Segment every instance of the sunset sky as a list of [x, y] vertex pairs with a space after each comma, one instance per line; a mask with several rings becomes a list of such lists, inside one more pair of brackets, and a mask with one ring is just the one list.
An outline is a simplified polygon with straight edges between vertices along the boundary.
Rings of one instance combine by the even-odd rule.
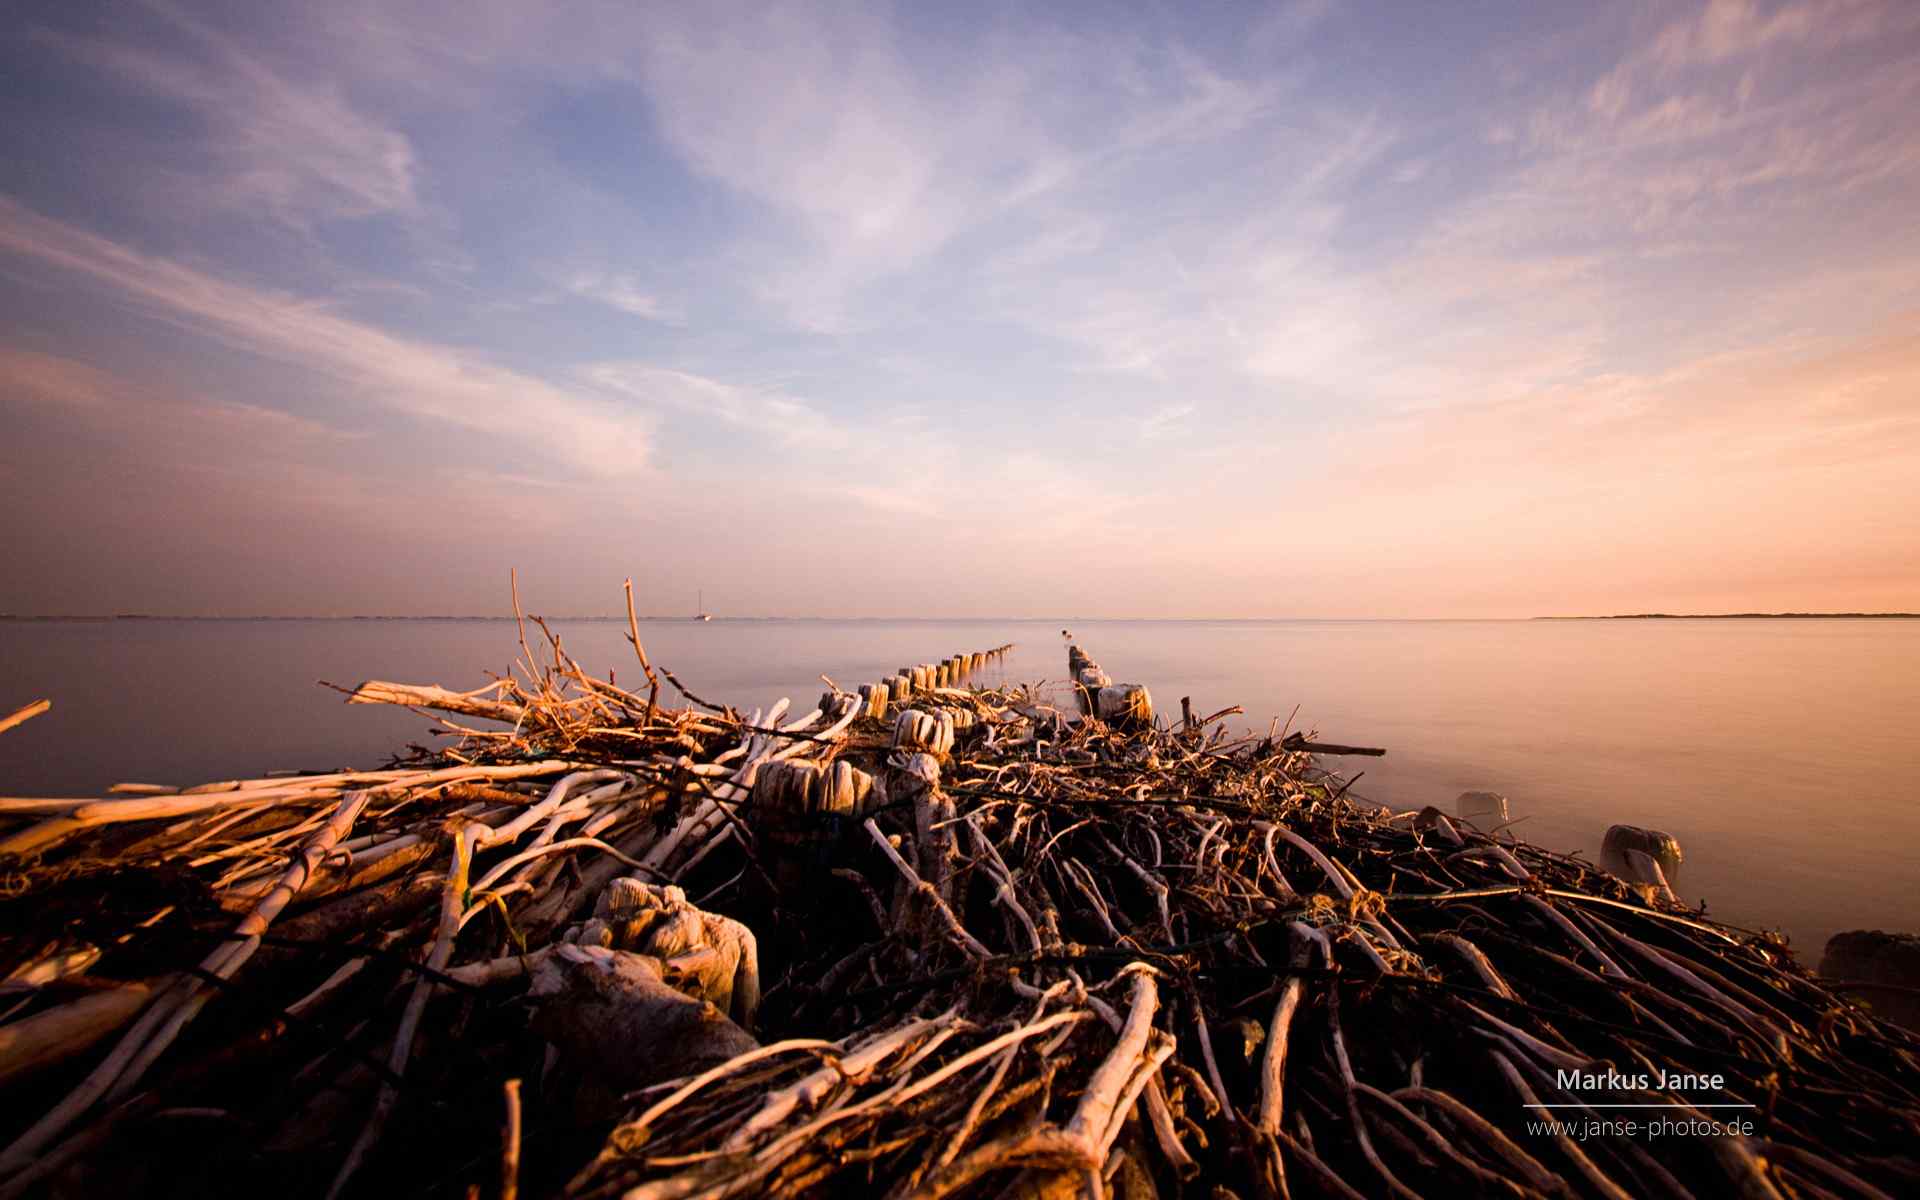
[[1920, 609], [1920, 4], [1871, 2], [925, 5], [642, 3], [61, 3], [9, 5], [0, 73], [0, 612], [225, 614], [501, 613], [511, 565], [537, 612], [611, 613], [632, 574], [645, 612], [753, 615], [1454, 616], [1751, 609]]

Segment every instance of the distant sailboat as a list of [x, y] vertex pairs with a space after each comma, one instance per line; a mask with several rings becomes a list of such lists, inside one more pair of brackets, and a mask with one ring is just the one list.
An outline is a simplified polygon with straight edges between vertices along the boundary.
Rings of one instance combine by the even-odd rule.
[[698, 604], [696, 613], [692, 619], [702, 622], [707, 622], [712, 620], [712, 616], [705, 610], [704, 601], [704, 594], [701, 590], [698, 594]]

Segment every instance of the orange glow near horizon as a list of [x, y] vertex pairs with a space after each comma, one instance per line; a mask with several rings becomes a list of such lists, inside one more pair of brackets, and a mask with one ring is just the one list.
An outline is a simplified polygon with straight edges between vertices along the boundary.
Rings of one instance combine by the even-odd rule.
[[0, 503], [8, 533], [0, 612], [221, 614], [500, 613], [510, 564], [555, 612], [612, 613], [622, 577], [642, 580], [643, 608], [678, 613], [699, 587], [728, 615], [1490, 618], [1628, 612], [1920, 610], [1920, 7], [1849, 0], [1715, 0], [1691, 5], [1524, 6], [1501, 17], [1461, 12], [1414, 40], [1394, 15], [1304, 2], [1249, 14], [1005, 15], [962, 38], [924, 13], [851, 5], [824, 15], [594, 6], [539, 28], [485, 5], [455, 27], [348, 3], [330, 17], [268, 6], [219, 26], [186, 10], [142, 7], [108, 28], [46, 6], [7, 51], [21, 102], [0, 150], [24, 168], [0, 192]]

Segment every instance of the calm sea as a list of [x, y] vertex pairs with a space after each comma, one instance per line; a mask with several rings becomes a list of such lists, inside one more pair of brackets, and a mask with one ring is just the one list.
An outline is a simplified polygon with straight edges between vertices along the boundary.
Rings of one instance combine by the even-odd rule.
[[[1148, 684], [1161, 711], [1176, 714], [1183, 694], [1203, 713], [1238, 703], [1261, 730], [1274, 717], [1336, 741], [1388, 747], [1385, 759], [1344, 759], [1345, 769], [1365, 771], [1354, 792], [1395, 806], [1451, 805], [1462, 790], [1494, 790], [1510, 796], [1516, 834], [1551, 848], [1597, 854], [1604, 828], [1617, 821], [1658, 827], [1678, 836], [1688, 856], [1676, 888], [1726, 922], [1785, 930], [1812, 963], [1831, 933], [1855, 927], [1920, 930], [1920, 794], [1920, 620], [1742, 620], [1537, 622], [1073, 622], [1075, 637], [1118, 680]], [[426, 721], [403, 711], [347, 705], [315, 680], [351, 685], [368, 678], [476, 688], [519, 652], [511, 621], [116, 621], [0, 621], [0, 714], [44, 695], [53, 711], [0, 738], [0, 795], [84, 795], [120, 781], [189, 784], [286, 768], [375, 767], [408, 741], [433, 742]], [[789, 695], [801, 711], [814, 705], [823, 671], [845, 685], [871, 680], [903, 665], [1013, 641], [1019, 647], [993, 675], [1035, 681], [1065, 674], [1058, 621], [740, 621], [643, 623], [648, 650], [703, 696], [749, 708]], [[559, 622], [564, 644], [591, 671], [639, 679], [621, 622]]]

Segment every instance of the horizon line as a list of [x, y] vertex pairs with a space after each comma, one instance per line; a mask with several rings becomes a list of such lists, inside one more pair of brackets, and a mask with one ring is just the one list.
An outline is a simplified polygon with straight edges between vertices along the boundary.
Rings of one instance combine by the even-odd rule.
[[[1266, 616], [1244, 617], [1208, 616], [1168, 617], [1122, 616], [926, 616], [712, 615], [710, 621], [983, 622], [1071, 622], [1252, 623], [1290, 621], [1341, 622], [1499, 622], [1641, 620], [1828, 619], [1920, 619], [1920, 612], [1897, 611], [1869, 612], [1754, 611], [1717, 613], [1674, 613], [1660, 612], [1605, 614], [1540, 615], [1522, 617], [1428, 616]], [[429, 621], [516, 621], [514, 614], [258, 614], [74, 613], [30, 614], [0, 613], [0, 621]], [[576, 622], [625, 622], [626, 614], [572, 615], [540, 616], [540, 620]], [[695, 615], [653, 614], [636, 617], [643, 622], [702, 622]]]

